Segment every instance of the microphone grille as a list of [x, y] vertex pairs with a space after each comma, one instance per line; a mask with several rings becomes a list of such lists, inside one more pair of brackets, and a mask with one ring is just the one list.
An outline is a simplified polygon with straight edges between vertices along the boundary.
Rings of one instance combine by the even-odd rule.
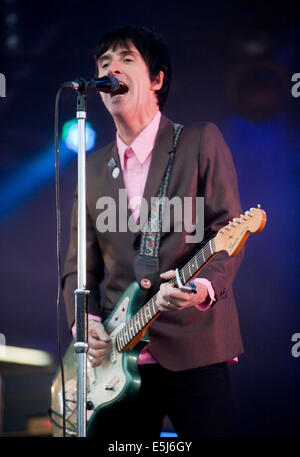
[[118, 79], [114, 77], [109, 76], [109, 77], [111, 84], [111, 91], [114, 92], [118, 90], [120, 86], [120, 83]]

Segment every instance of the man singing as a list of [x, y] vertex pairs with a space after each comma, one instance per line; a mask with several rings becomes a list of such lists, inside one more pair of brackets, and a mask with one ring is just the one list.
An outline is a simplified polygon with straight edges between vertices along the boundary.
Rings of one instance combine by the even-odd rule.
[[[167, 180], [167, 198], [190, 198], [195, 202], [198, 197], [204, 198], [204, 238], [202, 243], [187, 242], [187, 230], [175, 230], [175, 214], [171, 215], [170, 230], [162, 233], [153, 273], [149, 297], [157, 293], [156, 303], [161, 313], [149, 328], [149, 342], [139, 355], [138, 364], [141, 377], [141, 388], [135, 398], [125, 406], [107, 413], [105, 431], [101, 429], [102, 436], [118, 438], [152, 439], [160, 436], [163, 418], [168, 415], [179, 437], [183, 439], [204, 436], [232, 436], [234, 432], [234, 413], [227, 364], [244, 351], [232, 289], [232, 284], [242, 259], [242, 254], [230, 258], [225, 252], [219, 252], [194, 280], [195, 294], [180, 290], [172, 279], [178, 266], [187, 260], [232, 219], [241, 213], [236, 174], [231, 154], [219, 130], [214, 124], [202, 122], [192, 126], [185, 126], [180, 130], [175, 144], [174, 124], [161, 113], [168, 94], [171, 78], [171, 68], [167, 49], [159, 36], [144, 28], [128, 26], [114, 29], [103, 36], [96, 49], [97, 77], [108, 75], [117, 78], [128, 90], [124, 93], [101, 93], [102, 100], [116, 127], [116, 137], [114, 142], [89, 156], [87, 162], [87, 287], [91, 292], [89, 299], [88, 354], [93, 367], [102, 365], [111, 341], [102, 323], [112, 311], [125, 290], [141, 272], [136, 263], [141, 240], [140, 232], [115, 230], [100, 231], [97, 222], [100, 212], [98, 202], [101, 197], [112, 197], [116, 203], [116, 214], [120, 215], [125, 208], [119, 208], [119, 189], [126, 189], [129, 208], [128, 216], [138, 222], [142, 198], [151, 205], [151, 197], [156, 197], [163, 181]], [[66, 258], [63, 285], [68, 321], [74, 336], [74, 291], [77, 287], [77, 197], [75, 194], [69, 250]], [[99, 284], [104, 280], [102, 298], [99, 292]], [[172, 155], [173, 159], [167, 179], [166, 172]]]

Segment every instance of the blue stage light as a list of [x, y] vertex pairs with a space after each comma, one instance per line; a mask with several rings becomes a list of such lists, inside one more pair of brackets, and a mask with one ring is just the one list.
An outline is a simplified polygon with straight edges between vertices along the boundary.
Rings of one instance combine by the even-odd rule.
[[[77, 152], [78, 148], [78, 127], [77, 120], [73, 119], [65, 123], [62, 130], [62, 138], [67, 148], [73, 151]], [[96, 133], [95, 131], [89, 122], [86, 122], [86, 151], [91, 150], [95, 145], [96, 137]]]

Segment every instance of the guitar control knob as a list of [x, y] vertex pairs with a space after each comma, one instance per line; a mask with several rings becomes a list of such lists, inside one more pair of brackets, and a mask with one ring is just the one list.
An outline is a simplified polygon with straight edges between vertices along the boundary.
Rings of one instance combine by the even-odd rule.
[[87, 410], [92, 410], [94, 409], [94, 405], [92, 401], [87, 401], [86, 406]]

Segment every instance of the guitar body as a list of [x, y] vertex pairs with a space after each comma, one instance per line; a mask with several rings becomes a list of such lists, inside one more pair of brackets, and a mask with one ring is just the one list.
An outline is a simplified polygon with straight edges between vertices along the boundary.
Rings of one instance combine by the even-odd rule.
[[[128, 349], [123, 352], [117, 351], [115, 336], [126, 323], [134, 316], [144, 303], [146, 294], [139, 286], [137, 282], [133, 282], [126, 290], [111, 313], [103, 324], [111, 339], [110, 349], [105, 362], [98, 367], [92, 368], [89, 361], [87, 361], [87, 436], [94, 436], [98, 428], [102, 429], [102, 425], [115, 409], [116, 413], [121, 404], [127, 402], [139, 392], [141, 381], [137, 363], [140, 351], [149, 342], [145, 336], [132, 349]], [[72, 342], [63, 359], [64, 366], [65, 388], [66, 420], [66, 431], [69, 436], [76, 435], [77, 425], [77, 357]], [[62, 392], [61, 373], [60, 368], [56, 374], [51, 391], [51, 404], [54, 436], [62, 436]]]

